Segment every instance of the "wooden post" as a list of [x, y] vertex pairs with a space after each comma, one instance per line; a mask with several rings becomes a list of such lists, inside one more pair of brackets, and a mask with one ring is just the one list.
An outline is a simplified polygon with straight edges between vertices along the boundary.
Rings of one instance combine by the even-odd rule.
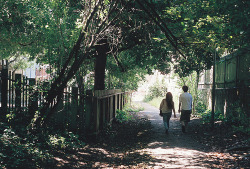
[[98, 99], [99, 104], [97, 105], [100, 105], [96, 108], [100, 111], [98, 111], [99, 113], [99, 128], [97, 129], [103, 129], [105, 122], [105, 98], [101, 99]]
[[1, 90], [1, 105], [2, 111], [1, 116], [5, 116], [7, 112], [7, 106], [8, 98], [7, 100], [8, 96], [8, 93], [7, 95], [8, 91], [8, 69], [2, 69], [1, 74], [2, 74], [1, 81], [2, 79]]
[[21, 74], [15, 74], [15, 84], [16, 82], [15, 87], [15, 108], [16, 112], [19, 112], [21, 109]]
[[214, 111], [215, 107], [215, 84], [216, 86], [215, 81], [215, 67], [216, 63], [215, 65], [216, 59], [216, 52], [215, 50], [213, 61], [213, 79], [212, 94], [212, 105], [211, 120], [211, 128], [213, 131], [214, 127], [214, 117], [215, 111], [214, 113], [215, 109]]
[[98, 98], [94, 97], [93, 106], [93, 112], [94, 128], [94, 134], [98, 134], [100, 126], [100, 100]]
[[50, 87], [50, 83], [48, 82], [44, 82], [43, 86], [44, 84], [44, 89], [42, 93], [42, 97], [43, 95], [41, 102], [42, 103], [44, 103], [45, 100], [43, 99], [46, 98], [47, 94], [48, 91]]
[[115, 118], [117, 106], [117, 102], [116, 104], [117, 100], [117, 95], [114, 95], [113, 98], [113, 106], [112, 104], [113, 112], [113, 118]]
[[120, 94], [117, 94], [117, 109], [121, 110], [120, 109]]
[[90, 132], [91, 130], [91, 123], [93, 119], [93, 94], [91, 90], [87, 90], [86, 92], [86, 96], [85, 101], [86, 105], [85, 110], [86, 110], [85, 119], [86, 121], [83, 122], [85, 123], [87, 132]]
[[109, 113], [110, 115], [109, 106], [109, 99], [110, 95], [109, 97], [105, 98], [105, 111], [104, 109], [105, 113], [105, 115], [106, 117], [105, 116], [106, 123], [110, 123]]
[[109, 115], [110, 123], [113, 119], [113, 112], [114, 114], [113, 109], [113, 97], [112, 95], [109, 99]]
[[71, 109], [71, 113], [73, 114], [70, 114], [71, 122], [71, 124], [70, 124], [73, 129], [74, 130], [76, 130], [80, 127], [78, 127], [80, 123], [79, 121], [80, 121], [78, 117], [79, 117], [78, 110], [77, 112], [78, 102], [78, 88], [76, 87], [72, 87], [72, 98]]
[[35, 92], [33, 87], [35, 86], [36, 82], [34, 78], [30, 78], [29, 81], [29, 97], [28, 102], [29, 106], [29, 115], [31, 115], [31, 116], [35, 114], [30, 114], [30, 113], [34, 113], [34, 111], [38, 110], [38, 93], [36, 90]]
[[87, 107], [86, 104], [86, 95], [84, 95], [84, 84], [82, 84], [82, 86], [78, 88], [79, 92], [78, 101], [78, 106], [77, 110], [78, 120], [78, 133], [81, 138], [84, 138], [82, 137], [86, 136], [86, 131], [87, 127], [86, 122], [86, 116], [87, 112], [85, 108]]
[[123, 109], [125, 102], [125, 93], [122, 93], [121, 96], [121, 111]]

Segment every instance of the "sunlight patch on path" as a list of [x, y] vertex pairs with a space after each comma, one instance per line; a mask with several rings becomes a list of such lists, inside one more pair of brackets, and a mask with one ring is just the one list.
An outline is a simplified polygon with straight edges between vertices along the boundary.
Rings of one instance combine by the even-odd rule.
[[207, 167], [203, 162], [203, 160], [207, 158], [206, 157], [205, 153], [197, 150], [188, 149], [175, 147], [176, 148], [164, 148], [158, 147], [160, 148], [148, 148], [141, 150], [140, 151], [141, 154], [148, 154], [154, 159], [150, 163], [151, 166], [155, 168], [162, 168], [160, 167], [167, 168], [207, 168]]
[[201, 150], [199, 144], [195, 142], [193, 138], [188, 134], [182, 134], [180, 127], [180, 123], [178, 119], [171, 118], [169, 134], [165, 135], [164, 128], [162, 123], [162, 119], [159, 115], [159, 110], [156, 108], [146, 104], [142, 103], [144, 108], [143, 113], [148, 116], [149, 120], [150, 120], [153, 127], [153, 135], [149, 136], [152, 138], [152, 142], [148, 144], [148, 146], [144, 149], [139, 151], [140, 154], [147, 154], [151, 156], [153, 160], [149, 164], [150, 167], [155, 168], [191, 168], [195, 169], [204, 168], [208, 168], [208, 164], [206, 162], [207, 158], [207, 154]]

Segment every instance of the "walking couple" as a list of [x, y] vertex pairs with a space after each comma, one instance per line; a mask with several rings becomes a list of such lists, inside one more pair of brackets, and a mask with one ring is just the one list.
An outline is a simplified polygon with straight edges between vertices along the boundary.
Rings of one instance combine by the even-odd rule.
[[[186, 129], [189, 121], [190, 121], [190, 117], [192, 110], [192, 96], [191, 94], [186, 91], [188, 91], [188, 87], [187, 86], [183, 86], [182, 88], [184, 92], [184, 93], [181, 94], [179, 98], [179, 108], [178, 112], [181, 113], [180, 119], [182, 126], [182, 132], [185, 133], [186, 133]], [[174, 106], [173, 97], [171, 92], [167, 92], [166, 97], [167, 98], [163, 99], [160, 105], [160, 114], [163, 118], [163, 123], [166, 130], [166, 133], [168, 133], [169, 127], [169, 122], [172, 115], [172, 110], [174, 113], [174, 117], [176, 118], [175, 108]]]

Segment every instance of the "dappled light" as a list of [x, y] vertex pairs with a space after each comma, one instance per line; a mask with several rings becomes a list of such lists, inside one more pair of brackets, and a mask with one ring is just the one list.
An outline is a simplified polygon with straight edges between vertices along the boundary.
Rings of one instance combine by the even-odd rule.
[[0, 0], [0, 31], [0, 169], [29, 169], [130, 168], [195, 168], [248, 168], [250, 164], [250, 130], [249, 97], [250, 79], [249, 72], [250, 40], [250, 7], [250, 0], [200, 1], [196, 0], [47, 0]]
[[158, 147], [160, 148], [150, 149], [146, 149], [145, 151], [152, 156], [153, 156], [155, 161], [157, 161], [158, 164], [156, 165], [159, 165], [163, 167], [182, 168], [189, 167], [198, 167], [198, 168], [203, 166], [206, 165], [208, 166], [208, 164], [204, 164], [204, 160], [206, 157], [204, 152], [190, 149], [180, 148], [176, 147], [171, 148], [163, 147], [162, 148]]
[[[151, 107], [146, 104], [142, 104], [145, 108], [144, 110], [138, 113], [132, 113], [134, 118], [130, 121], [122, 123], [115, 123], [109, 132], [112, 133], [112, 136], [106, 133], [102, 133], [97, 143], [91, 143], [91, 141], [85, 146], [74, 151], [57, 152], [54, 159], [58, 168], [141, 168], [195, 168], [199, 169], [206, 168], [229, 168], [242, 158], [248, 154], [244, 153], [235, 155], [225, 152], [219, 152], [215, 149], [212, 149], [208, 142], [206, 146], [197, 139], [199, 132], [199, 119], [197, 118], [192, 119], [188, 133], [182, 133], [180, 127], [179, 119], [172, 119], [170, 125], [170, 130], [168, 134], [165, 133], [163, 127], [162, 120], [158, 113], [156, 108]], [[244, 162], [242, 165], [246, 165]]]

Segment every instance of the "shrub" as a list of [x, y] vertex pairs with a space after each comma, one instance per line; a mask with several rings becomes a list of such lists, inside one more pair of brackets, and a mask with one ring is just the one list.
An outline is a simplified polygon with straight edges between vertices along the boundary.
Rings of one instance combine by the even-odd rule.
[[78, 138], [79, 136], [71, 132], [61, 132], [60, 130], [56, 130], [52, 128], [48, 131], [48, 130], [34, 134], [30, 133], [27, 133], [27, 131], [24, 127], [20, 126], [9, 127], [6, 123], [1, 122], [0, 125], [0, 168], [43, 168], [54, 167], [53, 151], [59, 151], [67, 149], [72, 150], [72, 149], [81, 148], [86, 145]]
[[[205, 112], [201, 113], [201, 115], [203, 123], [210, 123], [211, 121], [211, 114], [212, 116], [211, 110], [206, 110]], [[214, 116], [214, 121], [223, 121], [225, 119], [223, 114], [221, 112], [217, 111], [215, 111]]]
[[235, 132], [239, 132], [243, 133], [248, 134], [250, 133], [250, 128], [249, 123], [250, 119], [247, 115], [246, 111], [244, 111], [244, 110], [240, 104], [240, 102], [235, 102], [235, 103], [230, 105], [228, 108], [225, 121], [227, 122], [225, 123], [232, 125], [234, 129]]
[[122, 123], [123, 122], [130, 120], [132, 117], [129, 112], [130, 111], [121, 110], [117, 109], [116, 112], [116, 116], [115, 117], [117, 121]]
[[124, 122], [131, 120], [132, 120], [132, 116], [131, 112], [138, 112], [143, 110], [145, 108], [141, 107], [139, 106], [141, 105], [132, 105], [126, 104], [123, 109], [123, 110], [116, 109], [118, 110], [116, 110], [116, 114], [115, 119], [119, 122], [121, 123]]
[[163, 97], [165, 96], [167, 89], [166, 85], [162, 84], [159, 84], [159, 82], [156, 82], [154, 85], [149, 87], [149, 94], [146, 95], [144, 99], [144, 102], [148, 102], [154, 99], [154, 98]]
[[47, 143], [49, 147], [57, 149], [65, 149], [67, 148], [72, 149], [72, 148], [74, 149], [83, 147], [86, 144], [80, 140], [79, 139], [79, 135], [75, 134], [71, 132], [66, 132], [64, 133], [56, 134], [52, 134], [48, 135]]
[[201, 114], [205, 112], [206, 110], [206, 106], [202, 101], [198, 101], [196, 107], [195, 106], [195, 111], [197, 114]]

